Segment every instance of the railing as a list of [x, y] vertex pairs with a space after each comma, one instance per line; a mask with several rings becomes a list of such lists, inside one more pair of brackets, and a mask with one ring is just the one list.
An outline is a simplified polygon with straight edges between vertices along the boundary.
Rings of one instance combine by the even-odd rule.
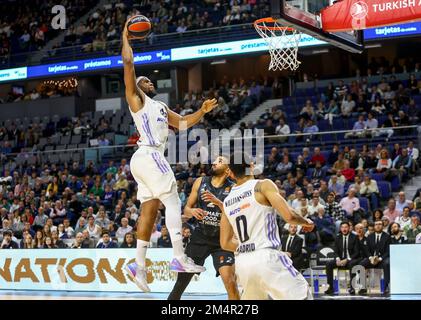
[[[160, 50], [204, 44], [249, 39], [258, 37], [251, 23], [217, 27], [187, 31], [183, 33], [171, 33], [159, 35], [150, 35], [146, 40], [135, 40], [131, 42], [134, 51], [139, 52]], [[12, 67], [35, 65], [42, 63], [53, 63], [61, 61], [67, 61], [86, 58], [97, 58], [105, 56], [119, 55], [121, 50], [121, 39], [117, 40], [107, 41], [103, 43], [103, 47], [99, 50], [88, 52], [84, 52], [85, 44], [57, 48], [55, 49], [21, 53], [7, 56], [0, 56], [0, 69]], [[38, 56], [41, 51], [43, 57], [41, 61], [32, 61], [31, 58], [37, 54]]]

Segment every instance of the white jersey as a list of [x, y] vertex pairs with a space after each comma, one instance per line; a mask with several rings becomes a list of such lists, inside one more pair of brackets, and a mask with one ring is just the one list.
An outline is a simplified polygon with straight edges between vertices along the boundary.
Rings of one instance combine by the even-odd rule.
[[145, 94], [145, 102], [143, 108], [139, 111], [135, 113], [129, 109], [137, 129], [140, 135], [140, 137], [137, 143], [140, 146], [150, 146], [162, 149], [166, 144], [168, 136], [168, 117], [167, 106], [162, 102], [154, 100], [149, 97]]
[[239, 186], [234, 186], [229, 194], [224, 201], [224, 211], [233, 229], [236, 236], [240, 243], [237, 249], [239, 253], [251, 252], [259, 249], [268, 248], [278, 249], [281, 245], [275, 210], [271, 207], [260, 204], [255, 198], [255, 186], [260, 180], [253, 179]]

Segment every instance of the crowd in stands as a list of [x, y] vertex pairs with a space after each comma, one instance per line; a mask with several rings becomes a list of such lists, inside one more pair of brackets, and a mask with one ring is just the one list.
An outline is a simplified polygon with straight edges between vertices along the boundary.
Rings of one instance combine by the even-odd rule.
[[0, 96], [0, 104], [4, 103], [8, 103], [22, 101], [31, 101], [40, 99], [44, 99], [60, 97], [77, 95], [78, 93], [77, 89], [78, 83], [75, 78], [71, 78], [60, 81], [56, 81], [50, 80], [39, 82], [37, 86], [33, 90], [25, 91], [24, 87], [19, 87], [19, 90], [14, 90], [10, 91], [6, 97], [2, 98]]
[[[57, 4], [52, 1], [34, 0], [8, 0], [0, 2], [0, 11], [3, 13], [0, 19], [0, 58], [13, 54], [39, 50], [51, 39], [59, 34], [60, 30], [55, 30], [51, 25], [51, 21], [53, 15], [51, 11], [53, 6]], [[95, 0], [68, 0], [61, 3], [66, 9], [66, 24], [71, 25], [98, 2]]]
[[71, 26], [67, 31], [63, 46], [82, 45], [85, 52], [94, 51], [105, 51], [108, 44], [119, 41], [126, 21], [129, 17], [147, 12], [153, 27], [148, 41], [154, 42], [157, 35], [171, 33], [183, 33], [187, 31], [245, 23], [249, 23], [269, 12], [269, 6], [267, 2], [258, 0], [239, 0], [229, 1], [225, 0], [211, 1], [167, 1], [147, 0], [134, 7], [134, 1], [120, 1], [105, 5], [97, 10], [91, 15], [86, 23], [76, 26]]
[[[59, 141], [54, 142], [54, 137], [58, 135], [71, 137], [80, 136], [78, 140], [71, 144], [86, 144], [91, 139], [98, 138], [98, 146], [107, 146], [114, 142], [107, 134], [117, 133], [127, 135], [129, 134], [129, 126], [132, 122], [131, 116], [127, 110], [118, 113], [107, 115], [100, 114], [98, 118], [92, 117], [86, 117], [82, 114], [78, 117], [67, 118], [51, 117], [44, 119], [28, 119], [29, 123], [23, 123], [23, 119], [10, 121], [0, 128], [0, 154], [18, 153], [24, 148], [34, 151], [44, 151], [63, 143]], [[182, 115], [186, 115], [199, 109], [205, 99], [215, 97], [219, 103], [219, 107], [212, 112], [207, 114], [205, 118], [198, 126], [206, 129], [217, 128], [229, 128], [238, 120], [264, 100], [271, 97], [273, 92], [269, 80], [258, 81], [253, 79], [247, 80], [243, 79], [228, 81], [225, 77], [216, 88], [212, 88], [204, 92], [187, 92], [180, 102], [171, 107], [176, 112]], [[10, 94], [6, 102], [11, 101], [34, 100], [50, 98], [61, 96], [78, 94], [76, 79], [72, 78], [65, 81], [71, 85], [67, 86], [61, 85], [61, 81], [44, 81], [35, 89], [29, 93], [17, 96]], [[129, 139], [128, 144], [134, 144], [138, 138], [135, 132]]]
[[[410, 134], [411, 130], [407, 128], [394, 130], [394, 128], [419, 124], [421, 120], [421, 80], [417, 79], [415, 73], [410, 73], [405, 81], [397, 80], [396, 75], [383, 76], [380, 82], [369, 84], [366, 76], [353, 81], [348, 85], [341, 80], [336, 83], [330, 82], [326, 89], [316, 88], [312, 91], [316, 94], [306, 99], [303, 107], [297, 102], [292, 102], [293, 98], [284, 99], [284, 106], [274, 107], [261, 115], [259, 121], [255, 123], [242, 123], [241, 128], [259, 128], [264, 129], [266, 135], [308, 134], [304, 138], [308, 141], [321, 138], [313, 134], [322, 131], [346, 130], [351, 129], [344, 137], [357, 139], [383, 136], [389, 138], [395, 134], [406, 135]], [[303, 137], [298, 135], [295, 141], [303, 141]], [[412, 71], [416, 72], [419, 64], [417, 63]], [[286, 137], [282, 141], [287, 141]]]
[[[2, 243], [3, 248], [15, 247], [58, 248], [71, 247], [75, 248], [88, 247], [111, 248], [119, 246], [135, 247], [136, 222], [140, 213], [140, 204], [136, 197], [136, 184], [132, 178], [127, 160], [123, 158], [118, 165], [111, 161], [106, 165], [95, 165], [91, 162], [85, 167], [76, 162], [69, 165], [21, 166], [3, 170], [0, 181], [0, 211]], [[364, 168], [365, 158], [351, 149], [347, 154], [336, 145], [326, 159], [317, 147], [312, 154], [305, 148], [287, 172], [282, 170], [291, 162], [288, 157], [288, 149], [284, 148], [281, 153], [277, 148], [272, 149], [262, 177], [272, 178], [278, 186], [281, 193], [293, 208], [306, 217], [313, 219], [317, 227], [314, 232], [302, 234], [307, 247], [315, 249], [321, 245], [327, 245], [332, 242], [341, 222], [347, 220], [351, 225], [362, 224], [365, 233], [369, 233], [376, 221], [382, 221], [385, 232], [390, 233], [389, 229], [395, 223], [399, 224], [399, 231], [408, 243], [421, 242], [421, 227], [419, 223], [421, 204], [421, 190], [410, 200], [401, 191], [396, 198], [384, 199], [376, 182]], [[195, 178], [207, 173], [208, 166], [202, 165], [184, 165], [180, 163], [173, 167], [177, 179], [180, 198], [184, 206]], [[151, 247], [170, 247], [171, 243], [165, 225], [165, 208], [161, 206], [151, 241]], [[196, 221], [183, 218], [186, 243]], [[379, 147], [380, 153], [374, 153], [374, 162], [382, 162], [381, 155], [386, 150]], [[419, 151], [409, 146], [401, 149], [411, 152], [413, 158]], [[315, 167], [310, 176], [305, 174], [308, 167]], [[289, 226], [281, 224], [285, 233]], [[361, 159], [364, 167], [358, 169]]]

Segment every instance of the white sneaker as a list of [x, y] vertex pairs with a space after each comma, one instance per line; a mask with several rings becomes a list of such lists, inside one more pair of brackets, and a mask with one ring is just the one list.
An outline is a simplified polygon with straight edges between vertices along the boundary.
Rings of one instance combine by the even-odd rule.
[[185, 255], [181, 256], [183, 257], [173, 259], [170, 264], [170, 270], [176, 272], [195, 273], [199, 273], [203, 272], [207, 269], [206, 268], [202, 266], [196, 265], [193, 260]]
[[146, 268], [142, 268], [138, 266], [136, 262], [132, 262], [134, 263], [128, 264], [126, 266], [126, 270], [128, 273], [130, 277], [141, 291], [145, 292], [149, 292], [151, 291], [148, 285], [147, 284], [147, 273]]

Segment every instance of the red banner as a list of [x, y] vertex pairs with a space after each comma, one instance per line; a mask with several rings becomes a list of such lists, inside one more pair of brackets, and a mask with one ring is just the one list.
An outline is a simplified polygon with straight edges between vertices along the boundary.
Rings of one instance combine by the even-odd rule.
[[406, 22], [413, 22], [421, 20], [421, 0], [341, 0], [326, 8], [321, 11], [321, 17], [323, 30], [329, 32], [334, 32], [366, 29], [367, 28], [378, 27]]

